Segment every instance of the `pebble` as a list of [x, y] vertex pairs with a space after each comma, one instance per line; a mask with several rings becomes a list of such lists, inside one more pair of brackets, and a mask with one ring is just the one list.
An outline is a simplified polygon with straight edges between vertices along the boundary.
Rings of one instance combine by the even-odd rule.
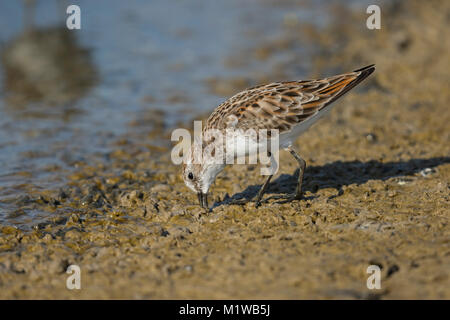
[[426, 168], [422, 170], [421, 169], [420, 173], [423, 177], [427, 177], [435, 173], [436, 171], [436, 169], [430, 168]]

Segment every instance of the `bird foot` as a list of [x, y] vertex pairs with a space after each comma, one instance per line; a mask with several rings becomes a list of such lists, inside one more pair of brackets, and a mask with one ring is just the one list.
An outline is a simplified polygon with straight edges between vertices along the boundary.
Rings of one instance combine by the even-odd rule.
[[267, 198], [267, 199], [260, 201], [265, 203], [270, 201], [268, 200], [283, 200], [281, 201], [277, 201], [274, 203], [280, 204], [287, 203], [291, 202], [295, 200], [300, 200], [302, 199], [302, 195], [300, 194], [294, 193], [296, 194], [277, 195], [272, 196]]

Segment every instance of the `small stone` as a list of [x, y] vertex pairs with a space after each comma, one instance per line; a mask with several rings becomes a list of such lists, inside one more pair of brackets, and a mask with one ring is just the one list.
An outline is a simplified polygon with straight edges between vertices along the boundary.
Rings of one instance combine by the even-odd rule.
[[436, 172], [436, 170], [432, 168], [426, 168], [422, 170], [421, 169], [420, 173], [423, 177], [427, 177], [431, 175]]
[[366, 133], [366, 140], [369, 142], [373, 143], [377, 141], [378, 139], [376, 135], [372, 133], [368, 133], [367, 135]]

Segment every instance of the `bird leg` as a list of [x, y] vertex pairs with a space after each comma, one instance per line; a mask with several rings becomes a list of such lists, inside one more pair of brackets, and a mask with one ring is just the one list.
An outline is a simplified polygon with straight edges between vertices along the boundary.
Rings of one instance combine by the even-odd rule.
[[268, 186], [273, 175], [269, 175], [268, 177], [262, 186], [258, 193], [257, 198], [255, 204], [256, 207], [259, 207], [261, 203], [261, 200]]
[[300, 200], [302, 196], [302, 188], [303, 178], [306, 166], [306, 162], [300, 156], [292, 147], [288, 147], [287, 149], [293, 156], [297, 161], [299, 165], [299, 170], [298, 181], [295, 193], [293, 194], [272, 196], [268, 198], [263, 202], [265, 202], [272, 199], [285, 199], [288, 201], [284, 201], [281, 203], [289, 202], [293, 200]]
[[[273, 174], [269, 175], [260, 189], [256, 197], [255, 206], [256, 208], [260, 206], [261, 202], [261, 200], [273, 176]], [[248, 199], [244, 199], [232, 200], [228, 203], [230, 204], [243, 205], [251, 201], [255, 197], [252, 197]], [[278, 165], [277, 164], [274, 159], [272, 154], [269, 152], [268, 154], [271, 158], [271, 166], [276, 165]]]

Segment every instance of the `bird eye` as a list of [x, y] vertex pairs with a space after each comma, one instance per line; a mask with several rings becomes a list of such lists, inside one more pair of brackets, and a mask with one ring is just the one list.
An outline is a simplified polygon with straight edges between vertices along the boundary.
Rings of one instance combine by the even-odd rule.
[[194, 177], [192, 173], [193, 172], [189, 172], [188, 177], [191, 181]]

